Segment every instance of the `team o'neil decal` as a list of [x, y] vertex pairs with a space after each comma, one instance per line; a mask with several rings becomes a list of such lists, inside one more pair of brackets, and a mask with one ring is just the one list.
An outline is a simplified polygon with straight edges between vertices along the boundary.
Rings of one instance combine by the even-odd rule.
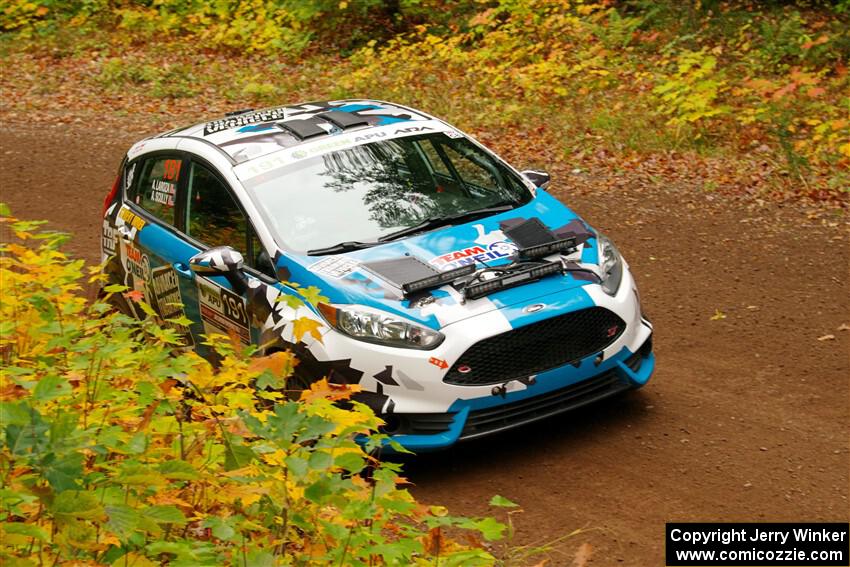
[[453, 250], [447, 253], [431, 258], [429, 262], [440, 270], [447, 270], [478, 262], [486, 263], [491, 261], [505, 259], [515, 254], [518, 249], [516, 245], [508, 239], [501, 230], [485, 231], [482, 224], [474, 225], [478, 233], [473, 245]]

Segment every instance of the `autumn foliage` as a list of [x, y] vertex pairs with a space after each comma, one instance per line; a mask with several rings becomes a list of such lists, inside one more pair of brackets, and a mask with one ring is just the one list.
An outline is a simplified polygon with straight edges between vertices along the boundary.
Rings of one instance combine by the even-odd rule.
[[[351, 0], [239, 0], [186, 2], [171, 0], [56, 2], [52, 0], [11, 0], [0, 12], [1, 45], [15, 73], [3, 94], [12, 115], [30, 117], [30, 109], [101, 103], [112, 112], [145, 113], [145, 119], [167, 116], [161, 127], [172, 127], [234, 108], [349, 97], [381, 98], [406, 103], [450, 120], [524, 166], [590, 170], [603, 175], [619, 168], [644, 170], [668, 183], [682, 179], [699, 189], [746, 196], [826, 201], [844, 207], [850, 202], [850, 74], [850, 4], [847, 0], [763, 2], [748, 0], [651, 1], [645, 0], [465, 0], [447, 5], [434, 0]], [[537, 159], [528, 160], [530, 143]]]
[[[381, 421], [366, 407], [353, 402], [348, 410], [336, 403], [351, 396], [352, 388], [333, 387], [323, 380], [301, 395], [286, 395], [286, 377], [295, 362], [287, 352], [264, 358], [248, 358], [234, 351], [226, 337], [210, 337], [224, 357], [219, 367], [179, 348], [179, 337], [154, 317], [138, 322], [112, 310], [104, 301], [87, 302], [81, 294], [82, 262], [70, 259], [59, 250], [65, 236], [13, 218], [1, 204], [3, 240], [0, 250], [0, 518], [0, 563], [5, 565], [106, 564], [138, 566], [166, 563], [170, 565], [490, 565], [496, 560], [483, 548], [485, 540], [501, 539], [506, 526], [491, 518], [476, 519], [449, 517], [445, 508], [420, 505], [405, 488], [399, 465], [378, 461], [370, 451], [385, 441], [375, 432]], [[465, 535], [461, 545], [444, 530]]]

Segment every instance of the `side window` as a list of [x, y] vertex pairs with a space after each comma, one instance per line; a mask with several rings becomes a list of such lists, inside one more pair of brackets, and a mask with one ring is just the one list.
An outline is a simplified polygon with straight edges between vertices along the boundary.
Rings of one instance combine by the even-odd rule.
[[221, 246], [230, 246], [244, 255], [246, 264], [252, 265], [253, 261], [247, 255], [248, 222], [223, 182], [204, 166], [192, 161], [189, 175], [188, 190], [188, 197], [186, 202], [187, 214], [186, 232], [191, 237], [210, 247]]
[[[183, 162], [179, 159], [164, 157], [156, 157], [145, 160], [142, 164], [132, 164], [127, 170], [128, 200], [135, 204], [162, 221], [172, 226], [175, 222], [175, 206], [178, 183], [183, 172]], [[134, 184], [132, 178], [138, 176], [138, 181]]]

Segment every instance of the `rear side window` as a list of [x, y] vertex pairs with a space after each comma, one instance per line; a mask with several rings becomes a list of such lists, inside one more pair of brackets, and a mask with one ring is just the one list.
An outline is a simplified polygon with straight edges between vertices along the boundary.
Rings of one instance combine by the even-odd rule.
[[246, 262], [251, 263], [247, 255], [248, 231], [247, 220], [234, 200], [224, 183], [207, 168], [196, 162], [192, 162], [191, 167], [187, 205], [187, 222], [186, 231], [189, 236], [210, 247], [228, 245], [245, 255]]
[[[141, 165], [141, 171], [137, 171], [140, 164], [131, 165], [132, 170], [128, 170], [128, 176], [138, 176], [138, 181], [130, 186], [127, 199], [162, 221], [173, 226], [175, 222], [175, 207], [178, 183], [182, 174], [183, 160], [165, 157], [159, 157], [145, 160]], [[129, 178], [128, 184], [132, 182]]]

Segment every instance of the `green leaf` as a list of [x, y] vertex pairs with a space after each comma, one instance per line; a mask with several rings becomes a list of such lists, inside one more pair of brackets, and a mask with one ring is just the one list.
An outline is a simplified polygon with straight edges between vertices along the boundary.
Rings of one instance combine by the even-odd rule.
[[166, 523], [182, 525], [186, 523], [186, 519], [181, 511], [176, 507], [172, 505], [166, 506], [152, 506], [145, 509], [142, 512], [145, 516], [152, 519], [158, 523]]
[[291, 455], [285, 458], [285, 463], [288, 471], [296, 480], [302, 480], [307, 477], [309, 466], [307, 460], [301, 457]]
[[147, 316], [151, 317], [155, 317], [157, 314], [155, 310], [146, 302], [141, 300], [135, 303], [144, 311]]
[[51, 507], [54, 514], [57, 518], [92, 519], [100, 518], [103, 514], [104, 510], [94, 493], [82, 491], [68, 490], [57, 495]]
[[212, 535], [220, 540], [229, 541], [236, 535], [236, 531], [232, 525], [230, 519], [226, 519], [218, 517], [209, 517], [203, 522], [203, 526], [211, 529]]
[[304, 492], [305, 497], [311, 501], [317, 503], [321, 503], [322, 499], [331, 492], [330, 482], [327, 478], [323, 478], [310, 485]]
[[314, 451], [310, 456], [308, 461], [310, 468], [317, 470], [324, 470], [328, 468], [332, 465], [333, 461], [331, 454], [323, 451]]
[[108, 517], [106, 525], [120, 540], [126, 541], [139, 525], [140, 517], [139, 512], [135, 509], [124, 504], [117, 504], [104, 507]]
[[489, 505], [493, 506], [502, 507], [516, 507], [519, 505], [502, 496], [498, 495], [494, 495], [489, 502]]
[[118, 284], [111, 284], [103, 287], [103, 291], [110, 293], [123, 293], [129, 289], [127, 286]]
[[22, 425], [29, 423], [30, 419], [30, 410], [24, 402], [17, 403], [9, 402], [0, 402], [0, 426], [4, 427], [9, 424]]
[[84, 458], [82, 454], [74, 452], [67, 455], [60, 459], [45, 459], [43, 464], [45, 477], [56, 492], [71, 491], [79, 488], [78, 481], [83, 477], [83, 464]]
[[39, 380], [34, 389], [32, 394], [34, 399], [40, 401], [46, 401], [54, 399], [70, 393], [71, 387], [67, 380], [63, 377], [55, 375], [49, 375]]
[[276, 300], [276, 302], [281, 302], [286, 303], [287, 306], [293, 309], [297, 309], [305, 303], [301, 299], [293, 295], [283, 293]]
[[6, 217], [10, 217], [11, 215], [11, 211], [8, 205], [5, 203], [0, 202], [0, 216]]
[[236, 437], [231, 437], [231, 441], [227, 443], [225, 455], [225, 469], [229, 471], [241, 468], [245, 466], [255, 458], [255, 454], [250, 447], [241, 444], [235, 441]]
[[137, 455], [145, 452], [147, 445], [147, 437], [143, 431], [139, 431], [128, 441], [124, 448], [128, 453]]
[[328, 298], [320, 294], [321, 290], [317, 287], [312, 285], [306, 288], [303, 288], [299, 291], [306, 301], [313, 305], [322, 302], [329, 302]]
[[122, 465], [114, 479], [115, 483], [130, 485], [157, 485], [162, 484], [164, 480], [161, 474], [153, 468], [149, 466], [131, 462], [127, 462]]
[[475, 530], [476, 528], [486, 540], [491, 541], [500, 540], [503, 536], [506, 526], [506, 525], [491, 517], [487, 517], [474, 521]]
[[192, 465], [185, 461], [179, 460], [172, 460], [161, 463], [157, 469], [165, 478], [175, 480], [194, 480], [199, 478], [199, 475], [197, 471]]
[[361, 471], [365, 465], [365, 461], [362, 455], [353, 452], [349, 453], [343, 453], [336, 457], [334, 464], [339, 467], [354, 473]]
[[48, 534], [44, 529], [37, 525], [17, 522], [2, 522], [0, 526], [5, 533], [22, 535], [35, 538], [41, 541], [48, 541]]

